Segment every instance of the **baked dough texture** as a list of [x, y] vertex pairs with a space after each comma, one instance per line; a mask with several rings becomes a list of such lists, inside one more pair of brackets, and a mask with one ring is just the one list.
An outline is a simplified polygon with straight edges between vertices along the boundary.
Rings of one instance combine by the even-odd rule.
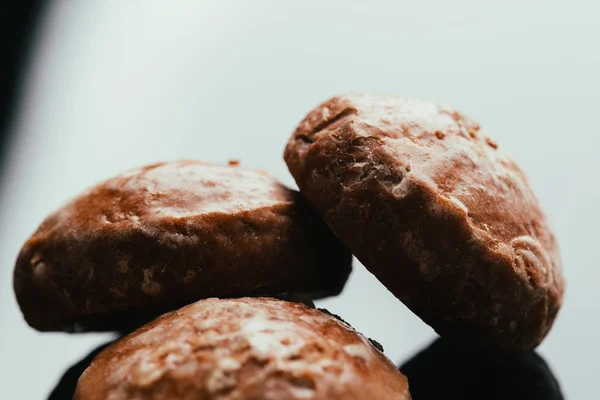
[[74, 400], [356, 400], [375, 399], [398, 400], [410, 399], [406, 377], [370, 341], [343, 322], [331, 315], [301, 304], [267, 298], [210, 299], [197, 302], [163, 316], [120, 340], [99, 354], [80, 378]]
[[302, 193], [312, 203], [334, 232], [369, 270], [398, 298], [441, 335], [469, 345], [492, 350], [528, 350], [538, 345], [550, 329], [562, 302], [564, 285], [557, 243], [537, 200], [523, 172], [476, 123], [457, 111], [420, 100], [379, 95], [357, 94], [332, 98], [311, 111], [299, 125], [288, 142], [284, 158]]
[[128, 172], [96, 185], [48, 217], [21, 249], [14, 272], [14, 289], [24, 317], [31, 326], [42, 331], [129, 330], [161, 314], [202, 298], [286, 294], [303, 294], [315, 298], [338, 294], [342, 289], [351, 270], [351, 254], [297, 192], [287, 188], [264, 172], [233, 166], [218, 166], [192, 161], [180, 161], [151, 165]]

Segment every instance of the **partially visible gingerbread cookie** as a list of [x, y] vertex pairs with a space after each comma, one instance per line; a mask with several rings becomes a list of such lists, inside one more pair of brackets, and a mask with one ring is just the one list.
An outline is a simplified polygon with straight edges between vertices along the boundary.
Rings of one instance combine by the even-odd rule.
[[311, 111], [296, 129], [285, 150], [285, 160], [301, 191], [317, 209], [335, 233], [370, 271], [397, 297], [440, 334], [462, 342], [493, 350], [514, 350], [531, 349], [540, 343], [549, 330], [562, 303], [564, 284], [557, 244], [538, 202], [523, 173], [474, 122], [456, 111], [419, 100], [375, 95], [347, 95], [333, 98]]
[[213, 400], [349, 400], [380, 399], [410, 400], [407, 379], [370, 341], [343, 322], [330, 315], [304, 305], [267, 298], [241, 298], [237, 299], [209, 299], [200, 301], [165, 315], [125, 337], [106, 349], [95, 358], [79, 380], [74, 400], [126, 400], [130, 399], [145, 400], [196, 399]]
[[229, 297], [285, 293], [303, 293], [315, 298], [337, 294], [341, 291], [351, 270], [351, 255], [298, 193], [285, 187], [264, 172], [233, 166], [218, 166], [192, 161], [181, 161], [152, 165], [128, 172], [95, 186], [47, 218], [22, 248], [14, 272], [14, 286], [18, 302], [28, 323], [37, 330], [127, 330], [161, 313], [202, 298], [217, 296]]

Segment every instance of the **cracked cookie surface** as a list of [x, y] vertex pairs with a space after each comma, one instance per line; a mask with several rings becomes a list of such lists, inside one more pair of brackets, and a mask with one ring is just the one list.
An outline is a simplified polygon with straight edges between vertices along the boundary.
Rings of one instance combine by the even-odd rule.
[[368, 269], [397, 297], [440, 334], [473, 345], [496, 350], [531, 349], [540, 343], [550, 328], [561, 305], [564, 286], [557, 243], [535, 196], [521, 170], [476, 123], [457, 111], [420, 100], [379, 95], [357, 94], [333, 98], [311, 111], [299, 125], [287, 144], [284, 158], [301, 191], [315, 207], [336, 234]]
[[410, 398], [406, 378], [369, 340], [335, 317], [304, 305], [267, 298], [211, 299], [197, 302], [163, 316], [120, 340], [98, 355], [79, 379], [75, 400], [166, 399], [244, 400], [342, 400], [377, 399], [404, 400]]
[[233, 166], [218, 166], [192, 161], [180, 161], [152, 165], [133, 170], [96, 185], [48, 217], [22, 248], [14, 271], [14, 287], [19, 304], [28, 323], [38, 330], [96, 330], [131, 329], [161, 313], [202, 298], [217, 296], [272, 295], [283, 293], [303, 293], [315, 298], [340, 293], [351, 269], [351, 255], [298, 193], [287, 188], [264, 172]]

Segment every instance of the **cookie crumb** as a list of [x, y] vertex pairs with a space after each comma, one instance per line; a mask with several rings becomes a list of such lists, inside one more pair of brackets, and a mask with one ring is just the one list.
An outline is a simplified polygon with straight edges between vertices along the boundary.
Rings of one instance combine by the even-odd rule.
[[490, 138], [488, 137], [486, 137], [485, 140], [486, 144], [493, 148], [494, 149], [498, 149], [498, 147], [497, 143]]

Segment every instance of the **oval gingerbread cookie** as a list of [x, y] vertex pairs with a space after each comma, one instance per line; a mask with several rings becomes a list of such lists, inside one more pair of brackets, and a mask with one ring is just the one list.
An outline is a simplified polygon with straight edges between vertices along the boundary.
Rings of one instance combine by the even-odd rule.
[[332, 98], [309, 113], [296, 129], [285, 150], [285, 160], [301, 191], [316, 208], [335, 233], [370, 271], [398, 298], [441, 335], [463, 343], [491, 350], [520, 350], [533, 348], [541, 342], [549, 330], [562, 303], [564, 283], [557, 243], [537, 200], [522, 171], [480, 128], [478, 124], [456, 111], [420, 100], [376, 95], [357, 94]]
[[215, 296], [230, 297], [254, 295], [302, 294], [315, 298], [336, 294], [341, 291], [351, 270], [351, 254], [315, 213], [298, 192], [288, 189], [266, 173], [234, 166], [218, 166], [192, 161], [178, 161], [147, 166], [123, 174], [96, 185], [48, 217], [22, 248], [14, 272], [14, 286], [18, 302], [28, 323], [37, 330], [129, 330], [159, 314], [200, 299]]

